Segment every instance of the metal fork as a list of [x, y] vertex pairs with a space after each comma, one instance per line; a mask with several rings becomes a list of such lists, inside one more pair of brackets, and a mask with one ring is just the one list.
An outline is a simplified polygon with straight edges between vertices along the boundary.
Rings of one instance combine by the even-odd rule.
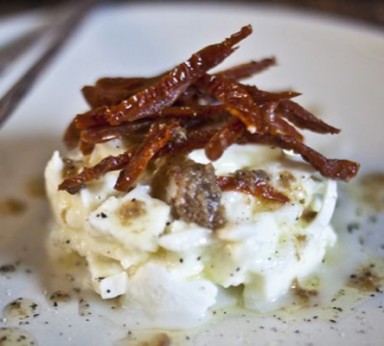
[[52, 25], [47, 31], [44, 36], [49, 39], [49, 43], [39, 57], [0, 99], [0, 129], [30, 90], [38, 78], [67, 40], [90, 11], [100, 0], [86, 0], [84, 1], [73, 1], [74, 5], [71, 6], [66, 16]]

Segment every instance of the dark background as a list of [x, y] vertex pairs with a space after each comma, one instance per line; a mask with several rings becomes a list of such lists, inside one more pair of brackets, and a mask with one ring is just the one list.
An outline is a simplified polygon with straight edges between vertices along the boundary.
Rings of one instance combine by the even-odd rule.
[[[384, 28], [384, 0], [246, 0], [238, 1], [234, 0], [228, 1], [214, 1], [218, 3], [258, 3], [289, 6], [295, 8], [316, 11], [325, 14], [332, 14], [344, 18], [348, 18], [375, 25]], [[69, 2], [64, 0], [0, 0], [0, 17], [6, 15], [15, 13], [27, 10], [36, 9], [47, 6], [53, 6], [59, 3]], [[122, 2], [123, 0], [108, 0], [111, 2]], [[152, 0], [152, 2], [161, 2], [161, 0]], [[200, 0], [192, 2], [208, 2]], [[125, 0], [125, 1], [138, 2], [140, 1]], [[178, 1], [172, 1], [175, 3]], [[211, 0], [210, 2], [215, 2]]]

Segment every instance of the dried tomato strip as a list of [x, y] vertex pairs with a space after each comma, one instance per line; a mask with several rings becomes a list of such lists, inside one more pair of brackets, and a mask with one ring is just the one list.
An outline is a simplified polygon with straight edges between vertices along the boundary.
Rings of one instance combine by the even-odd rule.
[[[109, 125], [108, 122], [103, 113], [105, 111], [106, 113], [109, 109], [109, 107], [107, 106], [102, 106], [98, 107], [94, 110], [89, 111], [86, 113], [76, 115], [76, 117], [72, 120], [75, 124], [76, 128], [80, 130], [92, 127], [98, 126]], [[89, 116], [90, 113], [92, 113], [92, 116]]]
[[155, 121], [152, 125], [142, 143], [139, 145], [132, 158], [120, 173], [114, 188], [120, 191], [128, 191], [130, 187], [134, 184], [139, 177], [146, 168], [149, 162], [156, 154], [162, 148], [172, 139], [175, 134], [175, 131], [179, 125], [177, 121], [172, 121], [168, 123], [161, 121]]
[[104, 126], [96, 127], [82, 130], [80, 136], [82, 141], [93, 144], [102, 143], [125, 136], [136, 135], [144, 133], [149, 127], [151, 123], [150, 119], [145, 121], [137, 122], [119, 125], [113, 127], [108, 125]]
[[282, 100], [279, 106], [282, 112], [282, 115], [296, 126], [303, 129], [308, 129], [314, 132], [325, 134], [327, 133], [334, 134], [338, 133], [341, 131], [334, 127], [327, 124], [317, 117], [302, 107], [298, 104], [290, 100]]
[[[153, 121], [153, 119], [145, 119], [145, 120], [126, 123], [116, 126], [105, 125], [105, 126], [92, 127], [81, 131], [80, 138], [85, 142], [94, 144], [107, 142], [107, 141], [125, 136], [136, 135], [141, 133], [148, 128]], [[199, 106], [177, 107], [169, 107], [155, 117], [161, 116], [163, 118], [197, 118], [199, 122], [204, 122], [204, 118], [223, 114], [224, 110], [221, 105], [207, 106]], [[188, 125], [187, 121], [186, 125]]]
[[101, 78], [96, 81], [95, 87], [100, 88], [104, 90], [115, 89], [119, 89], [130, 90], [135, 89], [139, 87], [143, 87], [146, 83], [151, 82], [160, 76], [154, 76], [152, 77], [107, 77]]
[[94, 148], [94, 144], [85, 142], [85, 141], [80, 140], [80, 144], [79, 146], [81, 151], [83, 155], [87, 155], [91, 154]]
[[[217, 176], [217, 182], [220, 188], [224, 191], [236, 191], [251, 195], [257, 197], [281, 203], [285, 203], [289, 201], [289, 198], [280, 192], [270, 185], [267, 179], [261, 174], [255, 174], [255, 176], [252, 183], [249, 183], [248, 179], [243, 179], [240, 175], [236, 175], [230, 176]], [[253, 172], [257, 173], [256, 171]]]
[[157, 153], [156, 157], [161, 157], [165, 156], [169, 154], [173, 155], [182, 154], [188, 153], [194, 150], [204, 148], [208, 142], [211, 137], [217, 132], [213, 129], [193, 129], [184, 134], [183, 138], [179, 138], [178, 140], [174, 140], [170, 142], [163, 148]]
[[238, 80], [250, 77], [257, 73], [259, 73], [276, 64], [276, 60], [273, 56], [269, 58], [265, 58], [259, 61], [252, 61], [239, 65], [233, 67], [219, 72], [215, 74], [221, 77], [229, 79]]
[[296, 140], [299, 141], [303, 141], [304, 139], [303, 135], [299, 132], [291, 125], [283, 119], [278, 117], [276, 117], [271, 123], [271, 129], [269, 133], [274, 134], [282, 134], [290, 136]]
[[75, 194], [89, 182], [98, 179], [107, 173], [114, 170], [120, 170], [129, 162], [132, 157], [135, 150], [131, 149], [124, 153], [117, 156], [109, 156], [101, 160], [99, 163], [92, 167], [88, 167], [84, 168], [82, 172], [72, 177], [65, 179], [59, 186], [59, 190], [64, 190], [71, 194]]
[[248, 85], [244, 85], [244, 86], [249, 94], [251, 95], [255, 102], [260, 103], [274, 101], [289, 99], [302, 95], [300, 93], [293, 91], [270, 92], [258, 89], [257, 87]]
[[118, 125], [123, 122], [130, 121], [134, 121], [160, 112], [165, 108], [173, 104], [178, 97], [194, 82], [204, 74], [205, 72], [219, 64], [235, 50], [234, 46], [249, 35], [251, 34], [252, 30], [251, 26], [245, 26], [238, 32], [232, 35], [220, 43], [207, 46], [191, 56], [188, 60], [182, 63], [164, 75], [157, 81], [146, 88], [115, 106], [98, 108], [90, 111], [80, 116], [79, 123], [85, 121], [96, 125], [100, 123], [100, 118], [107, 121], [112, 125]]
[[221, 105], [195, 105], [193, 106], [186, 106], [170, 107], [165, 109], [155, 116], [156, 117], [160, 116], [161, 117], [204, 117], [211, 116], [223, 113], [226, 109]]
[[263, 133], [278, 134], [285, 134], [291, 136], [297, 140], [302, 141], [304, 137], [297, 130], [286, 121], [280, 117], [280, 114], [276, 110], [278, 106], [278, 102], [268, 102], [261, 107], [261, 112], [263, 124]]
[[285, 135], [272, 135], [268, 134], [262, 135], [256, 134], [254, 135], [246, 134], [245, 142], [262, 143], [288, 150], [292, 150], [296, 153], [301, 155], [304, 160], [308, 162], [325, 177], [333, 179], [347, 181], [356, 175], [359, 169], [360, 165], [355, 162], [347, 160], [331, 159], [326, 158], [318, 152], [292, 137]]
[[78, 145], [80, 141], [80, 131], [78, 130], [74, 121], [72, 121], [66, 129], [63, 137], [63, 141], [67, 148], [71, 149], [75, 149]]
[[242, 137], [246, 129], [242, 122], [236, 118], [232, 118], [221, 128], [215, 132], [213, 136], [209, 140], [205, 148], [205, 154], [212, 162], [220, 158], [224, 152], [226, 148], [235, 143]]
[[159, 78], [158, 76], [148, 78], [139, 77], [125, 78], [103, 78], [97, 81], [95, 86], [84, 86], [82, 89], [82, 93], [88, 104], [93, 108], [99, 107], [104, 105], [109, 106], [115, 105], [128, 98]]
[[198, 80], [196, 84], [218, 100], [222, 102], [226, 110], [235, 117], [241, 120], [244, 124], [249, 132], [254, 133], [262, 128], [260, 121], [261, 117], [259, 107], [250, 95], [245, 87], [241, 84], [235, 81], [218, 76], [205, 74], [205, 76]]

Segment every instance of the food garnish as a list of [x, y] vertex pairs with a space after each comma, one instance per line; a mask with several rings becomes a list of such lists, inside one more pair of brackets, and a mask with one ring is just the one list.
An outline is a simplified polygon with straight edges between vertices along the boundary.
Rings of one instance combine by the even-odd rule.
[[[77, 115], [66, 130], [64, 141], [68, 148], [78, 148], [86, 155], [91, 153], [95, 145], [115, 139], [134, 138], [134, 142], [125, 153], [115, 156], [108, 156], [92, 167], [86, 167], [80, 172], [67, 178], [59, 185], [59, 189], [75, 194], [88, 183], [97, 179], [110, 171], [121, 170], [115, 186], [116, 190], [126, 192], [131, 189], [152, 161], [187, 154], [196, 149], [204, 148], [207, 157], [212, 161], [219, 159], [227, 148], [233, 144], [257, 143], [292, 151], [300, 155], [325, 177], [345, 181], [355, 176], [359, 169], [359, 164], [350, 160], [329, 159], [305, 144], [301, 129], [323, 134], [337, 134], [340, 130], [324, 122], [291, 99], [301, 94], [293, 91], [272, 92], [261, 90], [255, 86], [238, 82], [276, 64], [275, 57], [245, 63], [214, 74], [207, 72], [219, 64], [237, 49], [236, 45], [253, 32], [249, 24], [220, 43], [210, 45], [193, 54], [189, 59], [166, 72], [155, 77], [105, 78], [98, 80], [94, 86], [85, 86], [82, 91], [91, 109], [85, 113]], [[282, 203], [288, 201], [287, 197], [272, 188], [262, 174], [256, 174], [252, 180], [247, 173], [229, 177], [217, 177], [218, 184], [224, 190], [232, 189]]]

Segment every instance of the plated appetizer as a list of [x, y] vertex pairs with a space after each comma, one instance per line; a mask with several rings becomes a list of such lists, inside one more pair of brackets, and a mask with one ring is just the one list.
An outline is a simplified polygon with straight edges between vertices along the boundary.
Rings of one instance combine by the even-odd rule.
[[329, 159], [305, 144], [301, 129], [323, 134], [335, 134], [340, 131], [317, 117], [292, 100], [300, 94], [293, 91], [272, 92], [238, 82], [275, 65], [275, 58], [252, 61], [215, 73], [208, 73], [237, 49], [237, 44], [251, 34], [253, 28], [246, 26], [222, 42], [205, 47], [174, 68], [154, 77], [102, 78], [93, 86], [85, 86], [82, 92], [91, 109], [75, 117], [65, 132], [64, 141], [69, 150], [63, 156], [55, 151], [46, 168], [46, 188], [55, 219], [49, 241], [49, 250], [54, 261], [64, 263], [75, 256], [85, 261], [86, 274], [81, 279], [82, 285], [97, 292], [102, 299], [119, 298], [126, 307], [141, 309], [148, 315], [160, 320], [167, 316], [181, 317], [189, 325], [199, 324], [224, 295], [231, 296], [236, 305], [255, 311], [268, 311], [289, 304], [299, 291], [308, 297], [320, 297], [322, 286], [318, 276], [326, 259], [328, 250], [336, 244], [337, 235], [330, 224], [337, 198], [337, 180], [348, 180], [357, 174], [360, 165], [349, 160]]

